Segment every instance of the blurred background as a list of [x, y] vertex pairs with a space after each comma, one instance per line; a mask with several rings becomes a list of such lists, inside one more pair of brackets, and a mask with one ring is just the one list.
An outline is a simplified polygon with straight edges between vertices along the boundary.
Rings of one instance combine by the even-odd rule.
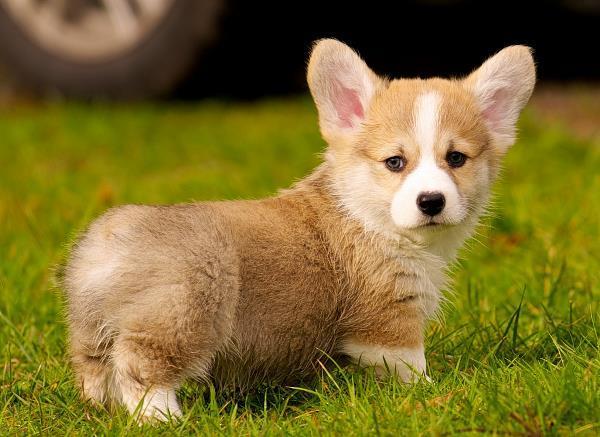
[[509, 44], [526, 44], [534, 47], [541, 81], [559, 83], [578, 81], [596, 82], [600, 77], [599, 34], [600, 0], [558, 0], [536, 1], [495, 0], [410, 0], [390, 2], [336, 2], [312, 1], [262, 2], [234, 0], [0, 0], [0, 79], [5, 95], [22, 94], [46, 97], [59, 95], [87, 99], [143, 99], [161, 97], [184, 100], [208, 97], [242, 99], [305, 92], [304, 68], [312, 42], [318, 38], [334, 37], [344, 41], [359, 51], [376, 72], [392, 76], [464, 75], [488, 56]]

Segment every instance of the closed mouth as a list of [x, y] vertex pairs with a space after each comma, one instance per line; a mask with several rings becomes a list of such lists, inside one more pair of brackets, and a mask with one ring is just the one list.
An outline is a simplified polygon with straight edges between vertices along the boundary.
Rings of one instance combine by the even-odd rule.
[[450, 223], [438, 221], [431, 219], [429, 221], [419, 224], [413, 227], [413, 229], [431, 229], [432, 231], [438, 229], [444, 229], [448, 227], [452, 227], [456, 223]]
[[427, 228], [431, 229], [440, 228], [444, 228], [449, 227], [453, 225], [453, 223], [450, 223], [435, 221], [433, 219], [420, 226], [422, 228]]

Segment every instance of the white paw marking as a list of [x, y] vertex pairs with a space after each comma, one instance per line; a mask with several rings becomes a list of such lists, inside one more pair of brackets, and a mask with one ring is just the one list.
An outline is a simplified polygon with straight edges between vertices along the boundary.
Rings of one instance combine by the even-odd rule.
[[375, 367], [377, 373], [382, 376], [386, 375], [388, 371], [397, 376], [404, 382], [411, 383], [423, 377], [430, 381], [426, 374], [426, 362], [423, 346], [415, 348], [405, 348], [403, 347], [393, 348], [382, 346], [357, 343], [352, 341], [347, 341], [342, 351], [353, 359], [353, 361], [364, 367]]

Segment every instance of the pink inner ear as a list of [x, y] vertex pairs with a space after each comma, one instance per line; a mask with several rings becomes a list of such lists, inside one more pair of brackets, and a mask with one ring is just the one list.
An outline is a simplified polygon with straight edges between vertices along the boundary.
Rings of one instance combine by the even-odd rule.
[[337, 81], [334, 86], [334, 91], [332, 101], [334, 107], [337, 113], [339, 120], [339, 125], [342, 127], [349, 128], [354, 127], [356, 117], [363, 120], [364, 116], [364, 109], [359, 96], [358, 91], [346, 87]]
[[501, 88], [494, 92], [482, 114], [489, 124], [492, 129], [495, 129], [501, 126], [507, 115], [507, 111], [509, 103], [509, 95], [508, 90]]

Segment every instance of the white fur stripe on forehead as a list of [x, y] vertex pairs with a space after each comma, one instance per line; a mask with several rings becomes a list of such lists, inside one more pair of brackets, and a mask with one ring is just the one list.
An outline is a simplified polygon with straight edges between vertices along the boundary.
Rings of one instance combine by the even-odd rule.
[[418, 208], [417, 199], [421, 193], [434, 192], [441, 193], [445, 199], [445, 206], [442, 212], [438, 215], [437, 220], [447, 223], [457, 223], [461, 221], [466, 213], [461, 203], [456, 185], [447, 172], [438, 165], [435, 150], [436, 143], [440, 141], [439, 135], [440, 127], [440, 112], [441, 94], [431, 91], [419, 95], [415, 100], [413, 110], [413, 138], [421, 152], [413, 170], [409, 173], [392, 199], [391, 210], [392, 219], [397, 226], [405, 228], [414, 228], [426, 224], [430, 218], [424, 215]]
[[440, 95], [434, 92], [428, 92], [418, 96], [414, 105], [414, 136], [420, 147], [422, 156], [433, 154], [433, 150], [439, 125], [438, 121], [439, 117]]

